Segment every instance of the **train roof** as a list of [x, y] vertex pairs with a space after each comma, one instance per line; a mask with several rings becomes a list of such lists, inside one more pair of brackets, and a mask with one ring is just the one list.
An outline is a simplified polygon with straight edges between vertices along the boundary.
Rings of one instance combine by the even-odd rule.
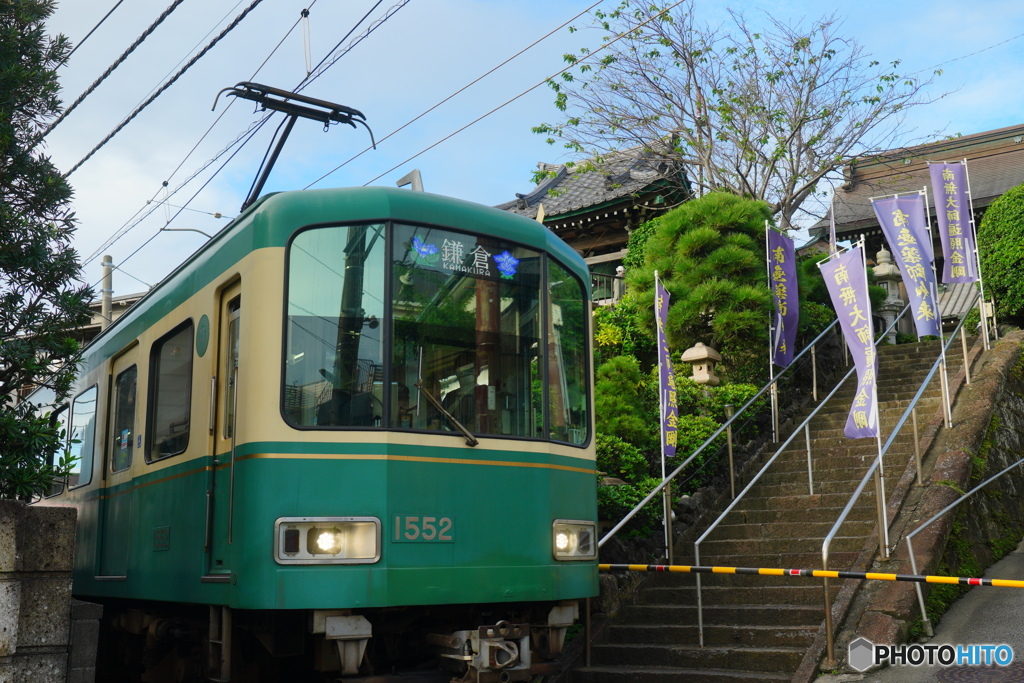
[[540, 223], [511, 213], [471, 202], [435, 194], [381, 187], [292, 191], [265, 195], [214, 236], [91, 342], [84, 352], [87, 357], [97, 352], [109, 354], [124, 347], [154, 321], [166, 315], [249, 253], [262, 248], [285, 247], [297, 228], [318, 225], [331, 225], [389, 220], [414, 224], [429, 224], [471, 231], [518, 243], [550, 254], [580, 277], [588, 291], [590, 285], [586, 264], [576, 252]]

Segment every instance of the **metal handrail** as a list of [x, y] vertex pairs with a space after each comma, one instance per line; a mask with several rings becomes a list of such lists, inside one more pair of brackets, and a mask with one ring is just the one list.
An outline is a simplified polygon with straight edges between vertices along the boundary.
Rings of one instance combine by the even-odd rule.
[[[933, 516], [914, 531], [907, 535], [906, 540], [911, 562], [912, 573], [916, 575], [918, 571], [912, 543], [912, 538], [918, 533], [934, 522], [978, 491], [1016, 467], [1024, 463], [1024, 459], [1020, 459], [997, 474], [984, 481]], [[927, 636], [934, 637], [933, 625], [928, 617], [920, 584], [915, 585], [922, 617], [922, 622]]]
[[786, 368], [765, 385], [716, 431], [674, 470], [669, 474], [617, 524], [598, 542], [598, 548], [602, 547], [610, 539], [630, 520], [657, 495], [691, 462], [735, 422], [743, 412], [749, 408], [783, 377], [788, 370], [795, 367], [798, 360], [836, 327], [838, 319], [832, 323], [795, 357]]
[[[830, 544], [866, 486], [868, 481], [878, 469], [883, 457], [897, 437], [909, 417], [916, 414], [915, 408], [940, 367], [945, 375], [944, 354], [956, 338], [957, 332], [961, 330], [966, 319], [966, 314], [954, 329], [942, 349], [943, 353], [938, 357], [902, 416], [898, 421], [883, 446], [879, 448], [879, 453], [857, 487], [835, 523], [826, 536], [822, 545], [822, 569], [828, 571]], [[828, 577], [824, 581], [826, 634], [827, 642], [827, 662], [835, 663], [834, 640]], [[964, 368], [968, 367], [968, 360], [966, 356], [966, 344], [964, 344]], [[973, 307], [979, 295], [976, 294], [967, 310]], [[883, 529], [879, 529], [880, 543], [884, 543], [881, 539], [885, 536]], [[884, 525], [888, 526], [887, 514]], [[881, 501], [883, 507], [886, 501]]]
[[[694, 543], [694, 564], [700, 566], [699, 546], [714, 530], [735, 507], [788, 446], [800, 431], [804, 430], [809, 437], [808, 426], [817, 414], [840, 389], [845, 382], [855, 373], [857, 367], [852, 367], [844, 377], [838, 381], [833, 389], [793, 431], [741, 492]], [[698, 573], [696, 579], [698, 610], [698, 625], [699, 645], [703, 647], [702, 589], [701, 582], [701, 577]], [[893, 330], [904, 314], [911, 308], [908, 304], [887, 328], [875, 339], [875, 345]], [[808, 471], [810, 495], [813, 495], [813, 482], [811, 464], [810, 450], [808, 445]]]

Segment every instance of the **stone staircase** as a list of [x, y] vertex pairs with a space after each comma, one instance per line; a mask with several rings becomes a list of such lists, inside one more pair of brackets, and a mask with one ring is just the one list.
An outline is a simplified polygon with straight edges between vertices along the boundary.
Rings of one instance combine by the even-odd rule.
[[[671, 681], [694, 683], [737, 681], [790, 681], [824, 619], [824, 590], [820, 579], [725, 574], [701, 575], [705, 647], [699, 648], [696, 574], [651, 574], [646, 577], [634, 604], [623, 608], [606, 630], [603, 640], [593, 644], [591, 666], [574, 669], [572, 683], [619, 683]], [[710, 537], [701, 544], [700, 565], [821, 569], [821, 543], [878, 452], [875, 439], [848, 440], [841, 434], [856, 387], [854, 375], [816, 417], [811, 427], [815, 494], [809, 495], [805, 438], [800, 434]], [[879, 409], [884, 443], [940, 351], [937, 341], [879, 348]], [[848, 569], [866, 547], [876, 526], [874, 486], [870, 483], [831, 545], [830, 569]], [[910, 421], [885, 456], [886, 497], [890, 494], [914, 452]], [[937, 374], [918, 406], [919, 425], [927, 421], [941, 405], [941, 386]], [[674, 564], [695, 564], [692, 542], [675, 549]], [[949, 357], [949, 375], [955, 374], [960, 358]], [[769, 460], [776, 448], [766, 448], [761, 461]], [[749, 470], [748, 482], [761, 466], [760, 462]], [[834, 598], [841, 582], [835, 580], [830, 588]]]

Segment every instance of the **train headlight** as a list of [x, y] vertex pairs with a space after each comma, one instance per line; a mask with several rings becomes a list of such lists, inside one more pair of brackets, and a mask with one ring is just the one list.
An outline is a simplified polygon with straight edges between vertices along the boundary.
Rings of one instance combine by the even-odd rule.
[[275, 524], [275, 561], [280, 564], [363, 564], [377, 562], [380, 558], [380, 520], [370, 517], [291, 517], [278, 519]]
[[597, 555], [596, 534], [596, 526], [593, 522], [570, 520], [555, 520], [552, 529], [552, 538], [553, 556], [558, 560], [595, 560]]

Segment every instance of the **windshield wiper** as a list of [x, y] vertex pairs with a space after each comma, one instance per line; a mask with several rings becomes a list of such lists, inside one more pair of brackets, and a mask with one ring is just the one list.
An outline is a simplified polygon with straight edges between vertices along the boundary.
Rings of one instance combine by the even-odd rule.
[[438, 411], [465, 437], [467, 445], [472, 447], [477, 445], [479, 442], [473, 434], [447, 410], [442, 405], [431, 393], [424, 388], [420, 380], [415, 385], [419, 390]]

